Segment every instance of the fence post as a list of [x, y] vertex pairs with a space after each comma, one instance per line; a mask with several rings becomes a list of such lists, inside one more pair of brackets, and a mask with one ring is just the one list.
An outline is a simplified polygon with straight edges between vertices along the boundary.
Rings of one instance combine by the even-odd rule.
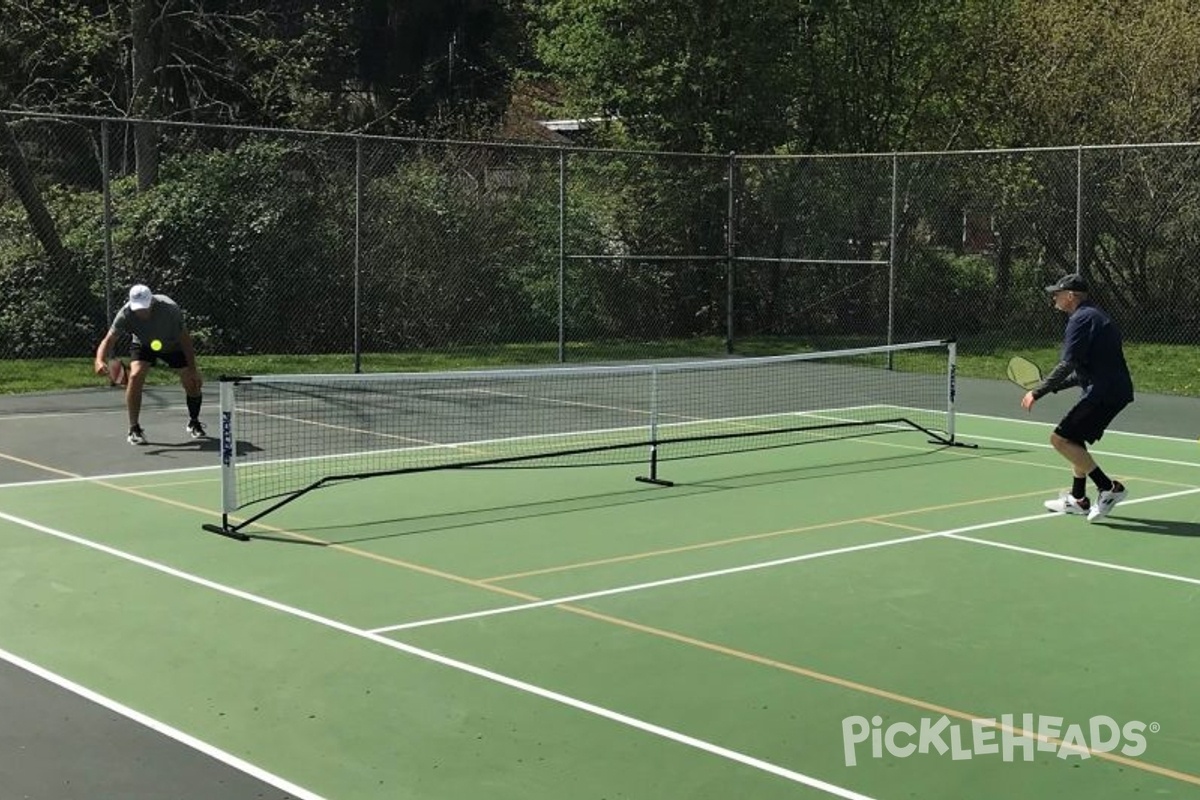
[[730, 150], [727, 175], [727, 213], [726, 236], [727, 243], [726, 264], [726, 307], [727, 311], [726, 328], [726, 354], [733, 354], [734, 345], [735, 259], [735, 190], [736, 168], [736, 152]]
[[1082, 170], [1082, 157], [1083, 149], [1081, 144], [1077, 149], [1076, 178], [1076, 204], [1075, 271], [1082, 275], [1082, 209], [1083, 193]]
[[558, 245], [558, 361], [563, 364], [566, 360], [565, 343], [565, 273], [566, 251], [566, 149], [560, 148], [558, 152], [559, 158], [559, 164]]
[[355, 136], [355, 177], [354, 182], [355, 190], [353, 278], [353, 331], [354, 373], [361, 373], [360, 306], [361, 230], [362, 195], [362, 136]]
[[105, 320], [111, 321], [114, 314], [112, 306], [113, 290], [112, 216], [110, 176], [110, 131], [108, 121], [101, 121], [101, 157], [103, 212], [105, 279]]
[[[889, 275], [888, 284], [888, 316], [886, 342], [889, 346], [894, 343], [894, 324], [896, 281], [897, 208], [898, 182], [898, 154], [892, 153], [889, 243], [888, 264]], [[888, 367], [892, 368], [892, 354], [889, 350], [888, 357]]]

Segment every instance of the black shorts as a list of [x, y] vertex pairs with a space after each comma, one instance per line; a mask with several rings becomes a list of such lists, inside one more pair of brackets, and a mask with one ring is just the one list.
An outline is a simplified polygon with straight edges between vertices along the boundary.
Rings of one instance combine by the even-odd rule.
[[131, 361], [138, 361], [147, 362], [152, 366], [160, 360], [169, 367], [173, 369], [181, 369], [187, 366], [187, 360], [182, 350], [156, 352], [150, 349], [148, 345], [141, 344], [134, 342], [131, 347], [130, 355]]
[[1055, 433], [1068, 440], [1080, 444], [1092, 443], [1100, 439], [1110, 423], [1123, 409], [1128, 403], [1106, 403], [1083, 397], [1076, 405], [1071, 408], [1055, 428]]

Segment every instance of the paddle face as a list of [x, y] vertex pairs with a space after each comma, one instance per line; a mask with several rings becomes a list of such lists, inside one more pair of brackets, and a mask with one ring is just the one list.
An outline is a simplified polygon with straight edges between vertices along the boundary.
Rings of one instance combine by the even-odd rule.
[[110, 385], [123, 387], [128, 383], [128, 368], [122, 360], [114, 358], [109, 360], [108, 365], [108, 374]]
[[1027, 359], [1018, 356], [1010, 359], [1007, 369], [1007, 376], [1011, 382], [1027, 390], [1031, 390], [1037, 387], [1042, 381], [1042, 373], [1039, 367]]

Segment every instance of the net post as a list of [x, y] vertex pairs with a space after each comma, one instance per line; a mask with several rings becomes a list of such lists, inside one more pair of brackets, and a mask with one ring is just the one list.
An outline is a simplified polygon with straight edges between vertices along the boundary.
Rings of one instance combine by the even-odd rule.
[[[957, 345], [955, 339], [947, 339], [944, 343], [947, 347], [948, 361], [946, 395], [946, 429], [947, 439], [942, 443], [958, 447], [977, 448], [977, 445], [962, 442], [957, 438], [955, 426], [956, 395], [957, 389]], [[938, 443], [936, 439], [929, 443]]]
[[202, 529], [242, 541], [249, 541], [249, 536], [240, 532], [238, 528], [229, 524], [229, 514], [238, 508], [236, 474], [237, 464], [236, 441], [235, 396], [234, 389], [236, 381], [244, 379], [221, 375], [219, 387], [221, 497], [222, 511], [221, 525], [203, 524]]
[[223, 375], [219, 387], [220, 417], [220, 426], [221, 436], [220, 441], [222, 488], [222, 510], [225, 515], [238, 509], [236, 473], [237, 466], [236, 427], [235, 380]]
[[658, 478], [658, 418], [659, 400], [658, 396], [659, 382], [659, 370], [656, 366], [650, 369], [650, 389], [649, 458], [649, 474], [645, 476], [636, 476], [636, 481], [665, 486], [674, 486], [673, 482]]
[[956, 392], [957, 348], [956, 340], [948, 340], [947, 345], [948, 352], [947, 405], [947, 433], [951, 442], [955, 441], [955, 410]]
[[675, 485], [674, 482], [659, 478], [657, 474], [657, 444], [652, 444], [650, 450], [650, 465], [649, 474], [645, 476], [637, 476], [635, 480], [641, 482], [670, 487]]
[[251, 537], [247, 534], [241, 532], [238, 527], [229, 525], [228, 514], [222, 513], [222, 521], [220, 525], [206, 523], [201, 526], [204, 530], [210, 532], [240, 541], [250, 541]]

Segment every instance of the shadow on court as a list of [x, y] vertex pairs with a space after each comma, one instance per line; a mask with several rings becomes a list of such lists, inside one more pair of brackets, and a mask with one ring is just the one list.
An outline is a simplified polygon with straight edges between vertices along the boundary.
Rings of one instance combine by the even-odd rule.
[[155, 442], [149, 439], [142, 447], [142, 452], [147, 455], [162, 455], [188, 451], [202, 453], [218, 453], [221, 445], [217, 439], [208, 438], [179, 442]]
[[[220, 453], [220, 443], [219, 439], [211, 435], [204, 438], [181, 441], [154, 442], [151, 438], [147, 438], [146, 444], [138, 449], [146, 455], [162, 455], [183, 452], [210, 453]], [[262, 448], [248, 442], [238, 440], [235, 454], [239, 456], [262, 452]]]
[[1097, 523], [1107, 528], [1135, 533], [1181, 537], [1200, 537], [1200, 522], [1180, 521], [1122, 517], [1111, 517]]
[[328, 538], [329, 544], [354, 544], [526, 519], [545, 518], [586, 510], [618, 507], [676, 499], [680, 497], [797, 482], [822, 478], [871, 474], [930, 466], [935, 456], [941, 466], [949, 459], [960, 461], [972, 460], [988, 455], [1029, 453], [1023, 448], [981, 448], [970, 451], [947, 447], [920, 453], [911, 453], [861, 460], [824, 463], [812, 466], [741, 474], [697, 482], [677, 482], [674, 487], [652, 490], [642, 487], [619, 491], [494, 506], [434, 514], [397, 517], [344, 524], [291, 528], [298, 533], [313, 534], [325, 531], [367, 530], [380, 527], [413, 524], [405, 530], [371, 535]]

